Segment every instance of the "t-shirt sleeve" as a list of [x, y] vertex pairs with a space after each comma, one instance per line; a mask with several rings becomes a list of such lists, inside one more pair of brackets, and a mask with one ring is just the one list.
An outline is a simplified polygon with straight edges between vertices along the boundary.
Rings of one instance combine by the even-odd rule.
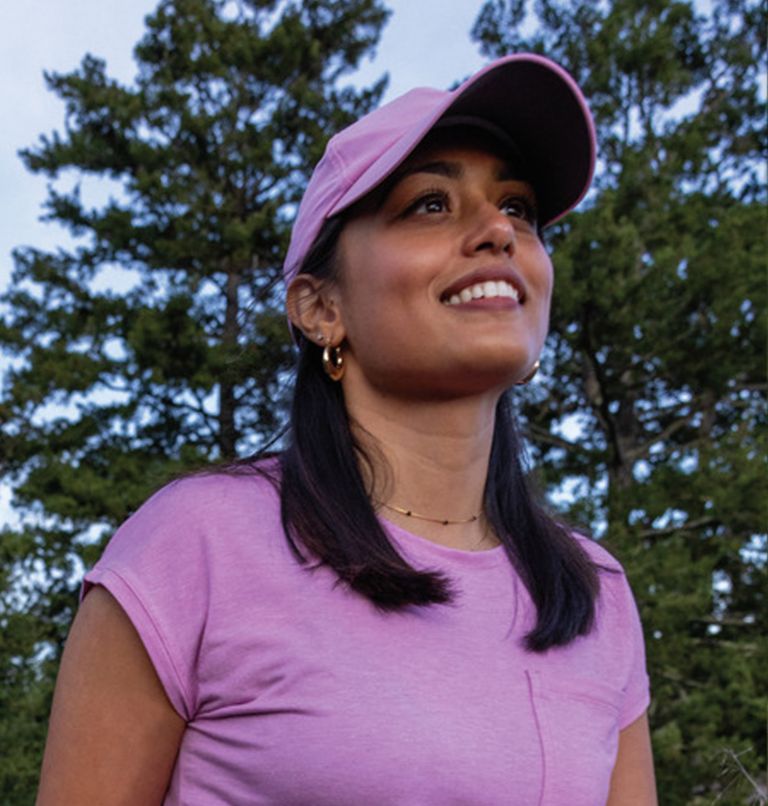
[[621, 682], [622, 699], [619, 709], [619, 730], [624, 729], [642, 715], [650, 704], [650, 686], [647, 671], [644, 635], [635, 598], [623, 567], [609, 552], [596, 542], [580, 535], [576, 535], [585, 549], [599, 567], [601, 590], [597, 619], [603, 642], [608, 646], [611, 654], [611, 667]]
[[85, 597], [92, 586], [101, 585], [118, 601], [137, 631], [174, 709], [186, 720], [190, 720], [196, 711], [196, 660], [205, 625], [208, 606], [208, 573], [203, 524], [206, 512], [205, 497], [199, 495], [201, 482], [192, 479], [173, 483], [153, 496], [116, 531], [96, 565], [85, 576], [80, 597]]
[[626, 577], [622, 572], [617, 593], [618, 605], [624, 618], [630, 660], [627, 679], [624, 689], [624, 696], [619, 716], [619, 729], [622, 730], [641, 716], [647, 709], [650, 703], [650, 688], [646, 665], [646, 657], [643, 631], [636, 603]]

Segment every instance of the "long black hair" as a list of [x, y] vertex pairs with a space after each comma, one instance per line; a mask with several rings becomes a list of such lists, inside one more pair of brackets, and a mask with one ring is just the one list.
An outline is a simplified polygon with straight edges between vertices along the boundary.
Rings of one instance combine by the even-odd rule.
[[[340, 384], [328, 379], [322, 368], [320, 347], [298, 335], [299, 355], [286, 449], [281, 453], [279, 483], [282, 522], [289, 544], [302, 563], [312, 558], [331, 567], [340, 579], [383, 610], [448, 603], [454, 597], [450, 579], [441, 573], [415, 570], [395, 550], [372, 505], [360, 466], [373, 475], [382, 457], [372, 457], [351, 430]], [[538, 652], [566, 644], [592, 628], [599, 585], [598, 571], [577, 541], [544, 509], [531, 489], [521, 461], [521, 446], [508, 396], [504, 394], [497, 405], [492, 446], [484, 497], [484, 513], [525, 585], [537, 609], [537, 624], [525, 638], [526, 648]], [[332, 283], [338, 276], [336, 251], [344, 220], [340, 216], [327, 221], [301, 267], [301, 271]]]

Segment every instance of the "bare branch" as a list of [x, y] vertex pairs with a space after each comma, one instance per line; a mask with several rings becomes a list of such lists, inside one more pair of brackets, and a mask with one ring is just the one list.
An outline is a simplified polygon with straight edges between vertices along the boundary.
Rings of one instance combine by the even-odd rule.
[[646, 455], [652, 446], [668, 439], [681, 429], [690, 424], [698, 412], [694, 411], [689, 414], [674, 421], [661, 431], [637, 447], [627, 451], [627, 459], [633, 462]]
[[543, 428], [529, 423], [527, 428], [524, 431], [525, 436], [532, 442], [543, 443], [562, 448], [567, 451], [577, 451], [583, 453], [587, 453], [579, 443], [574, 443]]
[[656, 538], [671, 534], [678, 532], [690, 531], [714, 524], [719, 523], [718, 519], [708, 516], [688, 521], [687, 523], [679, 525], [673, 525], [659, 529], [654, 528], [642, 531], [638, 535], [640, 539]]

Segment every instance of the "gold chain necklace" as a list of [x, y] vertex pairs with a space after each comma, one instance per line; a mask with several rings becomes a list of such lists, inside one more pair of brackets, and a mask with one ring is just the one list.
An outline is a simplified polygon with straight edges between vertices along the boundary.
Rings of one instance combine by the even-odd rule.
[[380, 502], [380, 505], [390, 510], [411, 518], [418, 519], [443, 525], [456, 525], [472, 523], [479, 519], [479, 514], [476, 514], [466, 519], [456, 520], [435, 518], [417, 513], [411, 510]]

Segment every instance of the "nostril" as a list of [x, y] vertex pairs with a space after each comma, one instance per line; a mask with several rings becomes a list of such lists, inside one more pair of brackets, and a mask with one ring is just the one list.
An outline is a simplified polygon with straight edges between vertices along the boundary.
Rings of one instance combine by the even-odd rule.
[[497, 254], [506, 253], [512, 254], [515, 250], [516, 234], [515, 226], [510, 217], [494, 206], [490, 212], [484, 205], [477, 208], [476, 213], [465, 242], [465, 248], [470, 252], [475, 253], [487, 251]]
[[505, 252], [510, 253], [514, 252], [515, 245], [515, 241], [514, 237], [508, 237], [506, 238], [499, 238], [495, 240], [485, 240], [475, 245], [475, 251], [478, 252], [482, 251], [501, 252]]

